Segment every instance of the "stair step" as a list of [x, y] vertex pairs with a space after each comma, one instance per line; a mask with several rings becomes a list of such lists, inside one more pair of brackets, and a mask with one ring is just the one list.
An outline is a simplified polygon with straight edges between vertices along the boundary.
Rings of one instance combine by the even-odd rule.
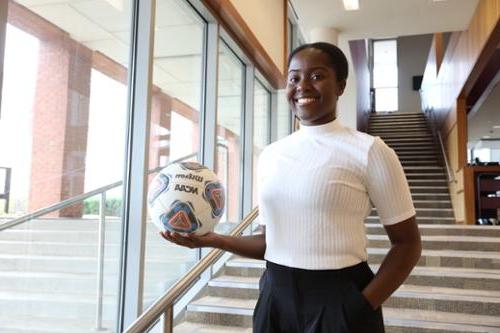
[[406, 175], [407, 179], [442, 179], [447, 180], [447, 174], [443, 172], [438, 172], [434, 173], [410, 173]]
[[[495, 316], [479, 315], [469, 315], [465, 316], [461, 313], [456, 313], [437, 311], [432, 311], [417, 309], [401, 309], [384, 306], [383, 310], [385, 323], [388, 328], [388, 332], [398, 332], [398, 327], [411, 327], [413, 332], [428, 332], [429, 329], [459, 330], [461, 332], [495, 332], [494, 330], [500, 331], [500, 318]], [[250, 327], [252, 322], [253, 310], [256, 303], [256, 299], [233, 299], [222, 297], [205, 296], [190, 304], [187, 309], [187, 316], [188, 320], [197, 322], [214, 323], [218, 321], [225, 320], [224, 324], [243, 327]], [[396, 330], [392, 329], [393, 325]]]
[[401, 130], [405, 129], [410, 130], [419, 130], [428, 131], [430, 130], [426, 123], [416, 124], [410, 124], [405, 122], [403, 123], [393, 123], [375, 124], [371, 124], [368, 128], [368, 133], [374, 133], [378, 131], [385, 131], [392, 132], [397, 130]]
[[400, 161], [402, 166], [441, 166], [440, 162], [436, 160], [427, 160], [414, 161], [402, 160]]
[[423, 145], [435, 145], [435, 143], [432, 138], [417, 138], [413, 137], [409, 138], [399, 137], [401, 138], [382, 138], [385, 143], [389, 145], [392, 144], [402, 143], [413, 142], [419, 143]]
[[[452, 217], [454, 212], [452, 208], [423, 208], [419, 207], [415, 209], [416, 211], [416, 215], [420, 217], [428, 216], [431, 217]], [[370, 216], [376, 216], [378, 215], [376, 211], [376, 209], [372, 208]]]
[[184, 322], [174, 327], [174, 332], [177, 333], [252, 333], [252, 328], [245, 328], [234, 326], [210, 325], [206, 323], [200, 323]]
[[477, 333], [475, 332], [489, 333], [500, 332], [500, 319], [494, 316], [480, 315], [466, 315], [459, 313], [454, 313], [430, 310], [412, 309], [398, 309], [387, 307], [383, 307], [384, 317], [384, 322], [387, 328], [386, 333], [437, 333], [441, 332], [445, 333], [458, 332]]
[[[417, 140], [426, 140], [436, 142], [433, 134], [425, 129], [417, 131], [418, 133], [414, 133], [415, 131], [410, 129], [405, 131], [395, 132], [383, 129], [384, 133], [379, 137], [385, 140], [399, 140], [397, 139], [406, 140], [414, 139]], [[397, 125], [391, 125], [388, 129], [396, 127], [401, 128]], [[375, 131], [369, 131], [368, 133], [372, 135]]]
[[437, 160], [439, 161], [441, 159], [439, 155], [437, 154], [397, 154], [399, 159], [402, 160], [417, 160], [428, 159]]
[[[94, 277], [97, 272], [97, 257], [77, 257], [65, 256], [26, 254], [1, 254], [0, 256], [0, 272], [4, 272], [8, 271], [15, 272], [49, 272], [54, 274], [61, 273], [65, 273], [78, 274], [82, 276], [86, 274], [93, 274]], [[184, 255], [176, 255], [166, 256], [159, 258], [147, 258], [146, 268], [149, 273], [166, 271], [168, 267], [181, 266], [185, 267], [190, 265], [194, 260], [193, 255], [187, 251]], [[120, 269], [118, 258], [106, 258], [104, 264], [106, 268], [106, 274], [118, 274]]]
[[[417, 224], [454, 224], [455, 222], [455, 218], [453, 217], [438, 217], [418, 216], [417, 214], [416, 220]], [[365, 219], [365, 222], [375, 222], [380, 223], [379, 220], [380, 220], [378, 216], [370, 216]]]
[[[477, 236], [496, 237], [500, 237], [500, 226], [480, 225], [447, 224], [419, 224], [419, 230], [422, 235], [463, 236]], [[386, 234], [382, 224], [377, 222], [373, 223], [365, 223], [365, 227], [367, 228], [367, 232], [374, 234]]]
[[416, 146], [414, 147], [400, 147], [390, 148], [395, 151], [398, 156], [416, 155], [427, 154], [441, 154], [440, 151], [436, 148], [429, 149], [428, 147], [422, 147]]
[[[0, 332], [5, 333], [88, 333], [97, 332], [95, 319], [89, 319], [85, 320], [77, 318], [73, 319], [30, 316], [0, 316]], [[105, 321], [102, 326], [104, 328], [98, 332], [107, 333], [113, 332], [116, 324], [114, 321]]]
[[[412, 285], [402, 285], [391, 297], [386, 303], [386, 306], [397, 308], [419, 308], [424, 310], [432, 308], [438, 311], [457, 312], [472, 314], [484, 314], [496, 316], [500, 314], [500, 291], [489, 290], [459, 289], [455, 288], [435, 287]], [[215, 297], [246, 299], [257, 299], [259, 292], [259, 277], [254, 277], [223, 275], [213, 279], [209, 283], [209, 295]]]
[[398, 138], [405, 135], [413, 135], [424, 136], [431, 135], [431, 132], [426, 130], [412, 130], [408, 129], [408, 130], [403, 129], [401, 130], [382, 130], [370, 131], [369, 134], [373, 136], [377, 136], [385, 139], [390, 138]]
[[[57, 293], [62, 295], [73, 294], [76, 289], [79, 293], [90, 294], [95, 294], [97, 289], [97, 275], [93, 274], [73, 273], [25, 271], [0, 271], [0, 293], [11, 291], [29, 293]], [[153, 272], [148, 269], [147, 274], [148, 281], [171, 281], [176, 279], [186, 271], [185, 266], [174, 267], [167, 265], [163, 265], [157, 272]], [[110, 275], [105, 275], [103, 281], [104, 291], [107, 295], [116, 294], [118, 291], [118, 274], [112, 274]], [[145, 286], [146, 293], [158, 293], [163, 291], [163, 287], [154, 283], [150, 283]]]
[[414, 185], [410, 186], [410, 190], [412, 194], [417, 193], [427, 193], [431, 194], [436, 193], [446, 194], [450, 192], [447, 186], [412, 186]]
[[379, 128], [383, 128], [401, 126], [409, 127], [416, 126], [423, 126], [427, 127], [427, 122], [425, 121], [420, 120], [416, 119], [417, 120], [404, 120], [384, 121], [385, 120], [375, 121], [369, 122], [368, 128], [370, 129]]
[[441, 172], [445, 169], [441, 166], [417, 166], [419, 167], [411, 166], [404, 166], [404, 170], [408, 172], [419, 173], [430, 172], [432, 173]]
[[[25, 316], [35, 313], [40, 317], [75, 319], [90, 319], [95, 317], [96, 299], [95, 294], [82, 294], [78, 293], [70, 294], [44, 293], [6, 291], [0, 291], [0, 313], [4, 315], [9, 314], [9, 316]], [[113, 320], [116, 316], [118, 296], [105, 295], [103, 299], [103, 317], [106, 320]]]
[[426, 149], [430, 150], [436, 148], [434, 144], [432, 143], [423, 144], [418, 142], [413, 142], [409, 141], [411, 142], [400, 142], [388, 143], [388, 146], [392, 148], [392, 149], [411, 148], [417, 147], [420, 149]]
[[[452, 250], [427, 250], [423, 249], [421, 257], [417, 264], [418, 266], [439, 267], [473, 268], [488, 269], [500, 269], [500, 253], [492, 251], [474, 251]], [[368, 248], [368, 262], [371, 264], [381, 264], [390, 248]]]
[[[447, 236], [435, 235], [427, 235], [421, 236], [423, 248], [435, 250], [450, 250], [473, 251], [487, 251], [498, 252], [500, 248], [500, 239], [497, 237], [459, 236], [453, 236], [445, 235]], [[386, 248], [390, 246], [390, 242], [387, 236], [383, 234], [379, 235], [367, 234], [368, 246], [371, 247]]]
[[452, 208], [452, 206], [451, 201], [447, 200], [441, 200], [443, 201], [435, 200], [413, 200], [413, 201], [415, 208]]
[[449, 193], [424, 193], [426, 192], [417, 193], [413, 192], [412, 195], [413, 200], [437, 200], [450, 199], [450, 197]]
[[386, 119], [403, 118], [408, 119], [406, 118], [411, 118], [426, 119], [424, 114], [421, 112], [392, 112], [394, 113], [386, 114], [376, 113], [370, 115], [370, 120], [377, 119]]

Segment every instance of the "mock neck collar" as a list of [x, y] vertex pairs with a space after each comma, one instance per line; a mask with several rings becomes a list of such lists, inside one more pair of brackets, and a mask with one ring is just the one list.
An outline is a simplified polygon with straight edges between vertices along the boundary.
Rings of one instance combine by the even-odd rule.
[[305, 135], [309, 135], [313, 136], [318, 135], [329, 133], [331, 133], [339, 130], [343, 127], [338, 119], [337, 118], [327, 123], [319, 125], [310, 125], [308, 126], [304, 125], [300, 125], [300, 127], [299, 132]]

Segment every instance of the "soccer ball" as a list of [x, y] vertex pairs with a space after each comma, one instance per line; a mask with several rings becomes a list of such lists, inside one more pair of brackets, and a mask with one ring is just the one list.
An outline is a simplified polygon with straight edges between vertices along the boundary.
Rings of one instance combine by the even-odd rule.
[[169, 165], [160, 171], [151, 182], [148, 193], [148, 202], [153, 223], [162, 231], [168, 231], [181, 233], [202, 235], [214, 230], [215, 226], [219, 221], [224, 211], [225, 200], [224, 189], [215, 174], [205, 166], [195, 162], [182, 162]]

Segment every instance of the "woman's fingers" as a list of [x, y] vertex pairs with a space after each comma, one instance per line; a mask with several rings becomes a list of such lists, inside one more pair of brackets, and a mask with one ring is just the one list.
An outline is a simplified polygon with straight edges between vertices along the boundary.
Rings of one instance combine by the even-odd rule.
[[184, 236], [178, 233], [173, 233], [169, 231], [165, 231], [160, 233], [162, 237], [168, 241], [169, 241], [178, 245], [179, 245], [192, 248], [197, 246], [196, 238], [189, 235]]

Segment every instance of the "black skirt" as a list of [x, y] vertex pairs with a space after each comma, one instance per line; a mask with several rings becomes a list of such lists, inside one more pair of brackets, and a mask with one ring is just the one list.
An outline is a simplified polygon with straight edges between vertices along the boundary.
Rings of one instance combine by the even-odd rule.
[[338, 270], [308, 270], [286, 267], [267, 261], [267, 267], [260, 281], [260, 295], [254, 312], [253, 323], [253, 333], [384, 333], [384, 326], [381, 306], [375, 311], [361, 293], [364, 288], [372, 279], [374, 275], [366, 262]]

